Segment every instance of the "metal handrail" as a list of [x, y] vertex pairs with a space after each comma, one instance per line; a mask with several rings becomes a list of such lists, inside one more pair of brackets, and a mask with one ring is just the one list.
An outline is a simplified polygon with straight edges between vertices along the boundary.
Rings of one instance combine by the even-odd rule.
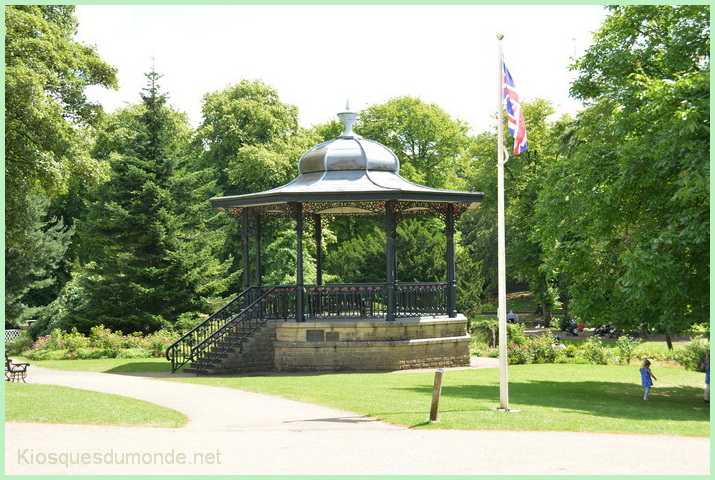
[[448, 313], [447, 300], [448, 289], [449, 285], [445, 282], [431, 282], [427, 283], [409, 282], [404, 283], [398, 283], [396, 286], [396, 317], [410, 317], [416, 315], [443, 315]]
[[193, 347], [213, 335], [218, 328], [225, 323], [227, 319], [235, 318], [242, 311], [246, 308], [247, 304], [250, 300], [251, 295], [267, 289], [267, 287], [249, 287], [220, 309], [179, 338], [179, 339], [167, 348], [165, 358], [172, 363], [172, 372], [174, 372], [194, 359]]
[[[267, 301], [273, 299], [274, 293], [278, 287], [273, 286], [250, 304], [237, 315], [221, 327], [213, 334], [192, 348], [192, 356], [197, 357], [199, 353], [210, 352], [212, 356], [205, 356], [207, 361], [199, 363], [196, 368], [196, 376], [214, 363], [216, 359], [223, 357], [230, 350], [240, 344], [254, 331], [272, 317], [266, 314]], [[229, 335], [239, 333], [240, 329], [240, 334], [231, 341], [223, 342]], [[211, 350], [211, 346], [215, 344], [224, 347], [219, 351]]]
[[313, 318], [349, 317], [358, 318], [382, 318], [386, 313], [385, 283], [366, 283], [364, 284], [342, 284], [308, 285], [304, 288], [305, 299], [304, 304], [307, 309], [306, 316]]
[[[211, 358], [197, 366], [197, 374], [229, 350], [242, 342], [246, 337], [269, 319], [293, 319], [297, 317], [295, 297], [298, 290], [296, 285], [249, 287], [222, 308], [192, 329], [167, 348], [166, 357], [172, 364], [172, 373], [190, 362], [211, 354]], [[380, 283], [308, 285], [303, 286], [304, 314], [309, 318], [330, 318], [339, 317], [380, 318], [387, 314], [386, 284]], [[447, 302], [448, 284], [443, 282], [432, 282], [426, 283], [410, 282], [396, 284], [396, 317], [407, 317], [417, 315], [439, 315], [447, 313]], [[223, 341], [229, 334], [238, 334], [229, 342]], [[212, 349], [212, 345], [221, 345], [221, 353]]]

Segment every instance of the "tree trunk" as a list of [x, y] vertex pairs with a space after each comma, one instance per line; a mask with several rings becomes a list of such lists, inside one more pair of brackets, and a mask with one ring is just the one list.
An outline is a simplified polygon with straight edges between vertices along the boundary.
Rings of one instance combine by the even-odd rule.
[[666, 333], [665, 335], [665, 339], [667, 344], [668, 350], [673, 350], [672, 338], [671, 337], [670, 333]]
[[552, 317], [552, 313], [549, 309], [544, 306], [543, 309], [544, 328], [549, 328], [551, 325]]
[[566, 294], [563, 298], [562, 302], [563, 308], [563, 313], [564, 317], [568, 318], [569, 314], [569, 309], [570, 297]]

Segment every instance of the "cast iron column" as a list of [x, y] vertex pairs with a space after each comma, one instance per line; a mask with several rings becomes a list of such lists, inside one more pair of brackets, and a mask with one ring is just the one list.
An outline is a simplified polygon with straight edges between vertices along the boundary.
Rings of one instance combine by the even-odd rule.
[[303, 300], [304, 281], [303, 270], [303, 208], [302, 203], [299, 202], [295, 204], [296, 212], [296, 224], [297, 246], [296, 284], [296, 319], [299, 323], [305, 321], [304, 317]]
[[396, 266], [395, 246], [396, 228], [394, 214], [394, 201], [385, 201], [386, 220], [385, 227], [387, 241], [386, 250], [386, 265], [387, 310], [386, 321], [395, 321], [396, 307], [395, 289], [396, 277]]
[[313, 215], [314, 223], [315, 242], [316, 248], [316, 283], [318, 286], [322, 285], [322, 224], [320, 215], [315, 214]]
[[244, 290], [248, 288], [250, 284], [249, 258], [249, 227], [248, 212], [246, 208], [243, 208], [241, 212], [242, 220], [242, 245], [243, 283], [243, 288]]
[[257, 210], [254, 216], [255, 224], [256, 246], [256, 251], [255, 266], [256, 270], [255, 274], [256, 278], [256, 286], [262, 286], [262, 275], [261, 252], [262, 231], [261, 227], [260, 214]]
[[456, 278], [456, 267], [454, 243], [454, 235], [455, 231], [454, 224], [454, 204], [450, 203], [448, 205], [446, 221], [446, 230], [445, 228], [447, 243], [446, 249], [447, 277], [448, 288], [447, 295], [447, 311], [450, 318], [457, 317], [456, 299], [457, 295]]

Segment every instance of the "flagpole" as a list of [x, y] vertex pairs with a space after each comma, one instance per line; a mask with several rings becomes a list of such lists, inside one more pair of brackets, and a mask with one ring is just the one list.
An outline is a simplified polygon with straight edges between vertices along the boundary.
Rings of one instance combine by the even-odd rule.
[[497, 194], [498, 210], [498, 308], [499, 344], [500, 386], [500, 410], [509, 411], [508, 387], [507, 352], [506, 296], [505, 249], [505, 213], [504, 190], [504, 162], [503, 113], [504, 109], [503, 104], [504, 95], [503, 90], [503, 66], [502, 41], [504, 35], [498, 34], [499, 85], [498, 106], [498, 143], [497, 147], [498, 153], [498, 190]]

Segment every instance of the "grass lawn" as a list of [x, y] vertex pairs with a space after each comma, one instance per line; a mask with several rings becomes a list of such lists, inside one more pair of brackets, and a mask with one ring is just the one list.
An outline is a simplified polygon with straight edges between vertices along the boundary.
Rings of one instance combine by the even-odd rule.
[[652, 389], [651, 401], [645, 403], [638, 368], [606, 365], [531, 364], [509, 367], [509, 385], [510, 407], [520, 412], [508, 413], [495, 410], [499, 402], [499, 369], [458, 370], [444, 372], [439, 424], [428, 424], [434, 373], [395, 373], [300, 375], [252, 377], [175, 378], [170, 380], [243, 389], [338, 408], [402, 425], [429, 428], [584, 431], [703, 436], [709, 436], [709, 409], [702, 399], [704, 376], [680, 369], [652, 367], [658, 379]]
[[116, 395], [58, 386], [5, 382], [5, 421], [109, 425], [165, 427], [181, 427], [187, 424], [188, 418], [180, 412], [143, 401]]
[[[656, 362], [652, 368], [658, 380], [652, 390], [651, 402], [643, 402], [638, 366], [551, 364], [514, 365], [509, 367], [510, 407], [520, 412], [509, 414], [495, 410], [499, 402], [499, 369], [453, 370], [444, 374], [439, 424], [425, 424], [429, 414], [434, 372], [413, 373], [331, 374], [234, 377], [176, 377], [167, 380], [228, 387], [281, 396], [291, 399], [324, 405], [373, 417], [396, 424], [424, 428], [590, 431], [705, 436], [709, 435], [709, 407], [702, 400], [704, 374], [676, 368], [665, 368]], [[102, 372], [169, 372], [169, 363], [162, 358], [135, 359], [74, 360], [33, 362], [34, 365], [57, 369]]]
[[[133, 373], [156, 372], [171, 372], [171, 363], [164, 358], [146, 358], [124, 359], [120, 358], [104, 359], [74, 360], [54, 360], [36, 361], [17, 358], [17, 360], [29, 363], [35, 366], [59, 370], [80, 371], [111, 373]], [[32, 365], [29, 371], [31, 373]]]

